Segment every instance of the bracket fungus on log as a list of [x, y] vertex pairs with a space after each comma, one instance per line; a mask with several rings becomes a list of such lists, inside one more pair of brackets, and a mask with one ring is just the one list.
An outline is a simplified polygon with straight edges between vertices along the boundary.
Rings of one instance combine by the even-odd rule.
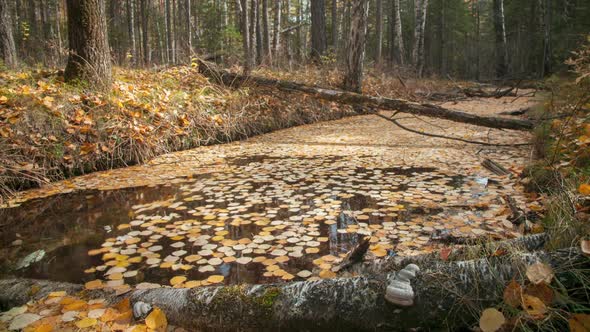
[[409, 264], [403, 269], [395, 274], [386, 289], [385, 298], [388, 302], [402, 306], [412, 306], [414, 303], [414, 298], [415, 296], [414, 291], [411, 285], [411, 280], [416, 277], [416, 273], [420, 271], [419, 267], [414, 264]]

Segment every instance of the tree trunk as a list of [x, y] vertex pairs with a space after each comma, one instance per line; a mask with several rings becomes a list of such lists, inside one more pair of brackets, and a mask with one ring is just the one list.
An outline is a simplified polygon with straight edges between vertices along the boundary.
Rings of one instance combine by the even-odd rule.
[[272, 54], [271, 47], [271, 40], [270, 29], [268, 0], [262, 0], [262, 13], [261, 17], [262, 19], [262, 29], [263, 51], [263, 62], [268, 63], [273, 63], [271, 58]]
[[263, 60], [263, 50], [265, 49], [264, 42], [262, 35], [261, 19], [260, 6], [260, 2], [257, 0], [256, 5], [255, 19], [256, 47], [256, 64], [258, 65], [262, 64]]
[[447, 5], [446, 0], [441, 0], [441, 6], [439, 39], [440, 43], [439, 72], [441, 77], [446, 77], [446, 63], [447, 59], [446, 52], [446, 17], [445, 19], [446, 13], [446, 7]]
[[321, 62], [321, 56], [323, 56], [327, 48], [326, 29], [325, 6], [325, 0], [315, 0], [311, 2], [311, 58], [317, 62]]
[[137, 64], [137, 50], [135, 34], [135, 17], [134, 13], [135, 11], [134, 0], [127, 0], [126, 3], [127, 16], [128, 34], [129, 41], [130, 45], [131, 62], [132, 66]]
[[149, 38], [149, 15], [148, 13], [149, 9], [149, 5], [148, 0], [140, 0], [141, 18], [142, 35], [143, 51], [143, 65], [149, 65], [151, 61], [150, 51]]
[[275, 60], [274, 59], [275, 63], [278, 63], [280, 49], [281, 21], [282, 12], [281, 9], [282, 0], [275, 0], [275, 11], [273, 25], [274, 37], [273, 41], [272, 50]]
[[[327, 330], [350, 331], [382, 331], [440, 330], [444, 325], [445, 330], [464, 330], [476, 324], [481, 308], [494, 307], [502, 302], [504, 289], [513, 279], [522, 284], [526, 279], [524, 272], [528, 266], [541, 261], [553, 269], [557, 283], [568, 289], [580, 289], [584, 287], [578, 278], [572, 278], [572, 270], [582, 274], [588, 267], [588, 259], [576, 249], [571, 248], [552, 252], [543, 251], [463, 261], [444, 262], [437, 259], [408, 259], [409, 263], [415, 261], [420, 270], [415, 276], [409, 276], [408, 284], [414, 295], [411, 306], [400, 306], [390, 302], [385, 298], [389, 287], [401, 276], [402, 265], [385, 260], [385, 265], [391, 270], [377, 270], [372, 273], [350, 278], [338, 278], [273, 284], [199, 287], [190, 289], [165, 287], [145, 290], [135, 290], [122, 296], [129, 298], [132, 306], [139, 302], [148, 303], [163, 310], [170, 323], [189, 330], [242, 331], [275, 330], [279, 327], [281, 331], [323, 331]], [[69, 294], [83, 293], [88, 298], [103, 298], [112, 304], [122, 300], [111, 290], [84, 291], [84, 286], [67, 283], [25, 279], [0, 280], [0, 304], [6, 308], [22, 305], [29, 301], [42, 299], [53, 291], [65, 291]], [[588, 300], [588, 295], [581, 292], [582, 300]], [[31, 293], [34, 284], [37, 291]]]
[[256, 57], [257, 44], [256, 35], [256, 22], [257, 14], [258, 0], [251, 0], [250, 3], [249, 24], [250, 22], [249, 29], [249, 42], [250, 50], [252, 58], [252, 64], [254, 64]]
[[[293, 57], [292, 48], [292, 43], [291, 32], [287, 32], [285, 36], [284, 37], [284, 53], [286, 57], [288, 62], [289, 68], [291, 67]], [[288, 27], [290, 24], [290, 14], [291, 4], [290, 0], [285, 0], [283, 24]]]
[[507, 73], [507, 58], [508, 60], [505, 26], [503, 0], [493, 0], [494, 14], [495, 47], [496, 51], [496, 76], [500, 78], [505, 76]]
[[347, 47], [347, 52], [343, 85], [345, 90], [358, 93], [362, 93], [363, 64], [365, 51], [366, 34], [368, 13], [369, 4], [368, 0], [352, 0], [351, 15], [351, 27], [349, 37], [349, 43]]
[[541, 77], [545, 77], [547, 75], [551, 73], [551, 21], [552, 11], [551, 0], [539, 0], [539, 7], [542, 8], [541, 12], [542, 14], [540, 19], [541, 23], [541, 28], [543, 35], [543, 45], [541, 73]]
[[331, 20], [332, 46], [335, 54], [338, 46], [338, 0], [332, 0], [331, 13]]
[[16, 48], [12, 28], [10, 9], [8, 5], [8, 1], [0, 1], [0, 60], [2, 60], [5, 66], [9, 68], [15, 68], [17, 65], [17, 59]]
[[248, 6], [248, 0], [241, 0], [241, 19], [242, 41], [242, 45], [244, 54], [244, 58], [243, 71], [245, 75], [249, 75], [252, 65], [252, 51], [251, 53], [252, 48], [250, 43], [251, 39], [249, 31]]
[[480, 26], [481, 28], [480, 19], [481, 8], [480, 5], [480, 0], [475, 0], [475, 6], [474, 11], [475, 9], [476, 31], [476, 65], [475, 63], [476, 68], [476, 72], [475, 76], [476, 80], [480, 81], [480, 62], [481, 56], [480, 58], [481, 48], [481, 37]]
[[380, 65], [382, 58], [383, 31], [383, 4], [382, 0], [376, 0], [376, 39], [375, 62], [376, 65]]
[[170, 0], [165, 0], [165, 21], [166, 29], [167, 51], [167, 61], [169, 64], [174, 62], [173, 38], [172, 23], [172, 18], [171, 5]]
[[193, 52], [192, 37], [192, 29], [191, 22], [192, 18], [191, 7], [191, 0], [185, 0], [185, 26], [187, 37], [187, 47], [189, 59], [193, 58], [192, 57]]
[[261, 77], [241, 75], [218, 69], [212, 64], [199, 62], [199, 71], [206, 76], [216, 80], [223, 84], [230, 86], [238, 86], [244, 84], [250, 84], [256, 86], [273, 87], [288, 92], [300, 91], [320, 99], [356, 106], [362, 106], [366, 108], [388, 110], [422, 116], [426, 116], [491, 128], [502, 129], [508, 129], [528, 131], [535, 127], [531, 121], [499, 117], [485, 117], [459, 111], [452, 110], [431, 104], [413, 102], [401, 99], [394, 99], [369, 96], [358, 93], [306, 85], [301, 83], [289, 81], [270, 79]]
[[67, 0], [68, 18], [68, 30], [70, 54], [64, 74], [66, 81], [82, 80], [104, 88], [109, 88], [112, 79], [111, 66], [111, 61], [107, 36], [107, 27], [105, 11], [105, 1], [99, 0]]
[[413, 57], [413, 63], [415, 67], [417, 76], [422, 78], [425, 63], [424, 48], [425, 32], [427, 12], [428, 4], [428, 0], [415, 0], [415, 27]]
[[405, 51], [402, 30], [401, 12], [400, 5], [400, 0], [393, 0], [393, 40], [394, 60], [397, 64], [403, 66], [405, 62]]

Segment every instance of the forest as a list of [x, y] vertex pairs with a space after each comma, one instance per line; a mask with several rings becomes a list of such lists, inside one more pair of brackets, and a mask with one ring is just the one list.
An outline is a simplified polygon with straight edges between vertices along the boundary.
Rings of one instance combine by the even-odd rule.
[[0, 0], [0, 331], [464, 331], [590, 331], [590, 2], [583, 0]]

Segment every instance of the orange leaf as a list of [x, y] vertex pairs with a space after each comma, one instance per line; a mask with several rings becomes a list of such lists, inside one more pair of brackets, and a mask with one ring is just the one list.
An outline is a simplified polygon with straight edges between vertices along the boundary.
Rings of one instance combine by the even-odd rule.
[[513, 307], [519, 307], [521, 303], [522, 293], [522, 288], [520, 284], [513, 279], [505, 289], [503, 295], [503, 299], [505, 303]]
[[578, 189], [579, 193], [585, 196], [586, 196], [590, 195], [590, 184], [580, 184], [579, 188]]
[[536, 284], [530, 284], [525, 287], [524, 293], [538, 298], [546, 305], [550, 305], [553, 301], [554, 297], [554, 291], [548, 285], [544, 283]]
[[161, 331], [165, 331], [167, 326], [167, 321], [165, 313], [159, 308], [155, 307], [150, 314], [146, 317], [145, 322], [146, 326], [151, 329]]
[[586, 332], [590, 331], [590, 315], [586, 314], [574, 314], [569, 320], [569, 325], [571, 332]]
[[543, 318], [547, 311], [547, 307], [545, 305], [542, 300], [534, 296], [524, 294], [522, 298], [522, 304], [523, 308], [528, 314], [534, 318], [539, 319]]

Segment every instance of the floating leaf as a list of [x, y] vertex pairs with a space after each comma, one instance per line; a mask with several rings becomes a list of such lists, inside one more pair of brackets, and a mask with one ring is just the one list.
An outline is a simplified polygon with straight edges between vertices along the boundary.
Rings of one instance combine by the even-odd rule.
[[222, 275], [213, 275], [209, 277], [208, 276], [207, 281], [210, 283], [219, 283], [223, 281], [224, 280], [224, 276]]
[[494, 332], [499, 330], [503, 326], [506, 321], [505, 317], [501, 312], [494, 308], [488, 308], [483, 311], [479, 322], [479, 326], [483, 332]]
[[42, 318], [42, 317], [36, 314], [30, 313], [24, 313], [14, 317], [9, 326], [9, 330], [18, 330], [23, 329], [33, 323]]
[[79, 328], [87, 328], [92, 327], [96, 325], [98, 321], [94, 318], [87, 317], [78, 321], [75, 325]]
[[173, 277], [170, 281], [170, 284], [173, 286], [179, 285], [187, 280], [187, 277], [183, 276], [175, 276], [177, 277]]

